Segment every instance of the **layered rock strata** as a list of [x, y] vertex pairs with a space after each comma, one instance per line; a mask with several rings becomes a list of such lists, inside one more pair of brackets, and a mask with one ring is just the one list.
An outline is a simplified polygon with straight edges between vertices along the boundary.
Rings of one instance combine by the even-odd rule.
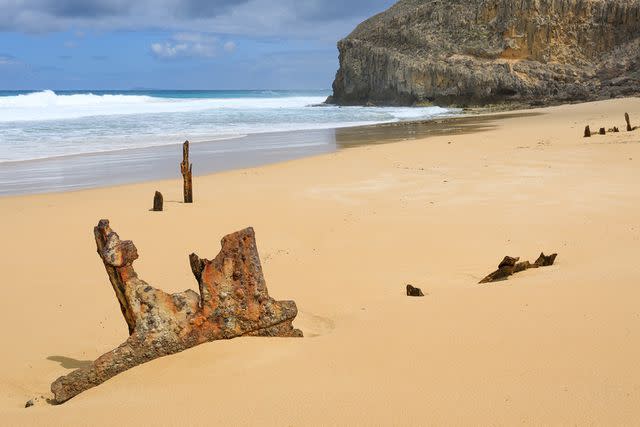
[[401, 0], [388, 10], [363, 22], [348, 36], [339, 42], [340, 66], [333, 84], [333, 94], [327, 102], [345, 105], [410, 105], [428, 103], [443, 105], [474, 106], [501, 103], [537, 105], [592, 100], [640, 94], [640, 0]]

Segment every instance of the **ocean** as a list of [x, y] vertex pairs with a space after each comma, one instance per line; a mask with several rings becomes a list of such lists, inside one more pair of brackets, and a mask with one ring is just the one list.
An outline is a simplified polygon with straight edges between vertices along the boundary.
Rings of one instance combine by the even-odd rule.
[[437, 107], [413, 108], [340, 107], [322, 105], [331, 91], [282, 91], [260, 90], [230, 91], [179, 91], [157, 90], [122, 91], [56, 91], [46, 90], [37, 92], [17, 91], [0, 91], [0, 162], [16, 162], [64, 156], [125, 150], [176, 144], [188, 139], [193, 143], [238, 139], [239, 145], [243, 136], [272, 132], [338, 128], [388, 122], [425, 119], [450, 114], [450, 110]]

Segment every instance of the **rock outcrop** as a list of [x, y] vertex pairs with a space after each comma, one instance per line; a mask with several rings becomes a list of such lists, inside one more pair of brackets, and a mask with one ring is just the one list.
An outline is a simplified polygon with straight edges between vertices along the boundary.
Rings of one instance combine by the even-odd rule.
[[339, 42], [340, 67], [333, 85], [333, 94], [327, 102], [345, 105], [411, 105], [425, 103], [444, 105], [473, 106], [501, 103], [537, 105], [592, 100], [640, 94], [640, 0], [401, 0], [388, 10], [363, 22], [347, 37]]
[[294, 301], [275, 301], [268, 294], [260, 263], [253, 229], [249, 228], [222, 238], [222, 250], [214, 260], [201, 259], [195, 254], [190, 254], [190, 265], [199, 285], [200, 294], [190, 290], [176, 294], [168, 294], [152, 287], [138, 277], [131, 264], [139, 257], [133, 241], [121, 241], [118, 235], [111, 229], [107, 220], [101, 220], [94, 230], [98, 253], [102, 259], [129, 329], [129, 338], [117, 348], [101, 356], [88, 367], [78, 369], [56, 380], [51, 386], [56, 403], [62, 403], [126, 370], [159, 357], [179, 352], [205, 342], [242, 336], [301, 337], [303, 333], [291, 325], [298, 312]]

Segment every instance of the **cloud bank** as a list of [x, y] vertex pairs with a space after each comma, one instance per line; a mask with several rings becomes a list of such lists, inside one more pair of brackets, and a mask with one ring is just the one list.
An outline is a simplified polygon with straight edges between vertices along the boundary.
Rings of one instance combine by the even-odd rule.
[[[311, 35], [333, 30], [348, 31], [361, 18], [382, 10], [391, 4], [390, 0], [174, 0], [0, 0], [0, 31], [25, 32], [42, 32], [65, 31], [72, 29], [86, 29], [103, 31], [157, 29], [176, 31], [203, 32], [270, 36], [293, 35]], [[173, 46], [161, 48], [170, 51]]]

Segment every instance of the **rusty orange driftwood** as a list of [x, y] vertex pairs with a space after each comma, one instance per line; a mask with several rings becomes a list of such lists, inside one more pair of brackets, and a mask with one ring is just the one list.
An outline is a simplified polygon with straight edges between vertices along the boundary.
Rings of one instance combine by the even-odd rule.
[[159, 357], [179, 352], [205, 342], [242, 336], [301, 337], [303, 332], [293, 327], [292, 322], [298, 312], [294, 301], [276, 301], [269, 296], [263, 275], [256, 244], [254, 231], [251, 227], [222, 238], [222, 249], [214, 260], [202, 259], [192, 253], [189, 258], [192, 270], [198, 282], [200, 293], [189, 290], [175, 294], [169, 294], [154, 288], [138, 277], [132, 264], [139, 257], [133, 241], [122, 241], [110, 227], [108, 220], [101, 220], [94, 230], [98, 253], [103, 261], [129, 329], [129, 338], [120, 346], [96, 359], [90, 366], [76, 370], [55, 380], [50, 387], [57, 403], [62, 403], [126, 370]]

